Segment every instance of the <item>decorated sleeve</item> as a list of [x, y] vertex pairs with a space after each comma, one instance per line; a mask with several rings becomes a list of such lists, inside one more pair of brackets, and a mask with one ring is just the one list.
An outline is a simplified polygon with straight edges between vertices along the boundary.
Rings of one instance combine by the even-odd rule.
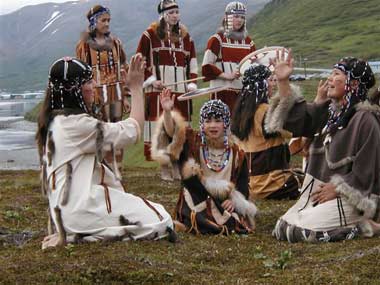
[[76, 57], [81, 60], [85, 62], [88, 62], [87, 57], [87, 53], [85, 47], [85, 43], [83, 41], [79, 41], [76, 46]]
[[[198, 77], [198, 65], [197, 61], [195, 45], [194, 46], [194, 42], [190, 37], [190, 79], [194, 79], [194, 78]], [[196, 83], [196, 82], [197, 81], [193, 82]]]
[[216, 79], [222, 72], [219, 68], [215, 65], [219, 55], [221, 47], [220, 43], [216, 36], [212, 36], [209, 40], [207, 44], [207, 47], [204, 56], [202, 66], [202, 75], [205, 76], [205, 81]]
[[152, 69], [152, 64], [150, 55], [151, 51], [150, 49], [151, 43], [150, 36], [148, 32], [149, 31], [145, 31], [141, 37], [140, 41], [137, 48], [136, 53], [141, 53], [145, 59], [146, 60], [145, 79], [146, 80], [152, 76], [153, 76]]

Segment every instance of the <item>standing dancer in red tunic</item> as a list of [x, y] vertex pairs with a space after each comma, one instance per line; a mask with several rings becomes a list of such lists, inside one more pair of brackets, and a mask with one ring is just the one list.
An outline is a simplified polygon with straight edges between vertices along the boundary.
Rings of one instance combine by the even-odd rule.
[[[194, 43], [189, 34], [186, 27], [180, 23], [179, 5], [173, 0], [163, 0], [158, 4], [159, 21], [153, 22], [150, 26], [143, 34], [138, 45], [137, 52], [142, 54], [146, 58], [147, 64], [145, 75], [144, 89], [146, 102], [145, 124], [144, 131], [144, 154], [147, 160], [151, 160], [151, 155], [150, 150], [152, 133], [156, 122], [162, 111], [159, 101], [159, 95], [165, 85], [171, 89], [172, 93], [176, 98], [182, 94], [197, 89], [196, 82], [190, 82], [180, 83], [180, 82], [196, 78], [198, 70]], [[192, 105], [191, 101], [180, 102], [175, 100], [174, 106], [187, 121], [191, 121]], [[166, 180], [172, 180], [175, 175], [165, 168], [162, 172], [162, 178]]]
[[240, 75], [237, 69], [238, 65], [243, 58], [252, 52], [256, 50], [254, 43], [248, 35], [246, 28], [246, 6], [240, 2], [235, 1], [230, 3], [226, 7], [222, 27], [219, 28], [216, 34], [212, 35], [208, 41], [202, 65], [202, 75], [205, 76], [205, 81], [210, 81], [210, 87], [223, 86], [229, 87], [229, 90], [218, 92], [209, 99], [220, 99], [229, 106], [229, 110], [234, 110], [234, 105], [242, 86]]

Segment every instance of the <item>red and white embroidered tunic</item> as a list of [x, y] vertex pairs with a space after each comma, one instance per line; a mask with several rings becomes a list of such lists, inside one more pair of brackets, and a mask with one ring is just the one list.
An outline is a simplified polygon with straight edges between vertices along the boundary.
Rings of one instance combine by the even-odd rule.
[[223, 86], [228, 87], [228, 90], [219, 92], [213, 95], [211, 99], [220, 99], [229, 106], [230, 110], [232, 111], [237, 96], [242, 87], [241, 78], [230, 81], [219, 78], [217, 77], [222, 73], [232, 73], [236, 71], [239, 63], [247, 55], [256, 50], [255, 44], [248, 35], [243, 40], [234, 40], [225, 36], [223, 32], [218, 32], [209, 38], [202, 65], [202, 74], [205, 78], [204, 81], [210, 81], [210, 87]]
[[[144, 133], [144, 153], [147, 159], [150, 160], [150, 145], [152, 133], [156, 122], [163, 111], [159, 103], [159, 96], [160, 90], [153, 87], [152, 83], [157, 80], [161, 80], [164, 85], [170, 85], [169, 87], [176, 98], [182, 94], [188, 92], [188, 83], [182, 83], [175, 85], [172, 84], [197, 77], [198, 68], [194, 43], [185, 26], [180, 25], [180, 36], [173, 36], [169, 39], [166, 35], [165, 39], [160, 39], [157, 33], [158, 23], [155, 22], [144, 32], [140, 40], [137, 50], [140, 53], [146, 58], [147, 64], [145, 72], [145, 78], [144, 87], [146, 107]], [[187, 121], [191, 121], [192, 105], [191, 101], [181, 101], [175, 100], [174, 107], [185, 117]]]

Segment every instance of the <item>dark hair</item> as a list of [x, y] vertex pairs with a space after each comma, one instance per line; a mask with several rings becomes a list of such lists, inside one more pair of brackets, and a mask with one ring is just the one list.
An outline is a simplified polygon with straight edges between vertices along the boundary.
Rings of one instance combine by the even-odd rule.
[[44, 148], [46, 144], [50, 124], [56, 115], [62, 115], [69, 116], [67, 115], [86, 113], [78, 107], [76, 108], [67, 108], [59, 110], [53, 110], [51, 107], [51, 96], [52, 92], [50, 88], [47, 88], [45, 92], [45, 97], [42, 104], [38, 117], [37, 124], [37, 130], [35, 138], [36, 140], [40, 161], [41, 164], [44, 153]]
[[[157, 34], [160, 40], [161, 40], [165, 39], [167, 31], [167, 26], [168, 26], [164, 18], [161, 18], [159, 22], [159, 24], [157, 30]], [[175, 36], [179, 37], [180, 36], [180, 32], [179, 21], [177, 24], [173, 26], [171, 31], [174, 35]]]
[[101, 5], [95, 5], [95, 6], [91, 8], [88, 12], [86, 16], [89, 21], [91, 17], [98, 12], [102, 10], [103, 10], [107, 9], [103, 6]]
[[36, 139], [38, 150], [40, 160], [40, 164], [42, 161], [44, 147], [46, 144], [46, 142], [48, 131], [49, 126], [52, 119], [52, 111], [50, 101], [51, 93], [50, 88], [47, 88], [45, 92], [45, 97], [42, 103], [42, 105], [39, 114], [37, 124], [38, 122], [38, 126], [36, 135]]
[[268, 103], [268, 85], [267, 80], [271, 74], [270, 70], [265, 65], [258, 65], [250, 68], [244, 72], [243, 87], [239, 95], [234, 108], [231, 127], [231, 132], [241, 140], [245, 140], [248, 139], [250, 133], [254, 123], [254, 116], [258, 106], [263, 103]]
[[[89, 21], [92, 16], [100, 11], [105, 11], [105, 10], [109, 11], [109, 9], [101, 5], [95, 5], [95, 6], [91, 8], [88, 12], [86, 16]], [[88, 32], [91, 38], [96, 38], [96, 30], [91, 30], [89, 27]], [[105, 34], [105, 36], [109, 36], [110, 34], [110, 32], [109, 32]]]

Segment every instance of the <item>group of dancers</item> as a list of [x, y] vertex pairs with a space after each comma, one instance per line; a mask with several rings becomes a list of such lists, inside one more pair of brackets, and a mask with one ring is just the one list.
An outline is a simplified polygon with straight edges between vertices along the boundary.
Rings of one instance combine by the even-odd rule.
[[[227, 4], [221, 28], [209, 39], [202, 64], [202, 74], [211, 86], [226, 86], [225, 90], [215, 93], [200, 109], [199, 130], [192, 129], [189, 124], [193, 110], [191, 100], [180, 101], [176, 98], [196, 88], [198, 70], [194, 43], [185, 26], [180, 23], [179, 4], [173, 0], [161, 0], [158, 6], [159, 20], [151, 24], [141, 37], [136, 54], [128, 62], [120, 40], [109, 32], [111, 12], [108, 8], [96, 4], [88, 13], [89, 26], [77, 46], [77, 58], [65, 57], [53, 62], [49, 72], [49, 82], [38, 123], [37, 140], [41, 165], [42, 191], [49, 199], [50, 232], [43, 242], [43, 248], [79, 241], [158, 239], [168, 236], [171, 241], [176, 239], [176, 230], [197, 234], [248, 234], [255, 230], [257, 209], [254, 203], [255, 199], [298, 199], [294, 206], [278, 219], [272, 234], [277, 239], [292, 242], [336, 241], [361, 236], [370, 237], [380, 233], [380, 113], [379, 102], [368, 100], [368, 92], [375, 84], [375, 77], [368, 63], [356, 58], [343, 58], [338, 62], [324, 85], [320, 85], [315, 101], [307, 104], [299, 88], [288, 82], [293, 69], [292, 53], [280, 48], [270, 62], [271, 67], [254, 63], [241, 75], [236, 69], [242, 58], [256, 50], [246, 30], [246, 6], [236, 1]], [[181, 179], [182, 185], [173, 218], [161, 205], [124, 191], [120, 171], [124, 148], [137, 142], [144, 136], [144, 154], [148, 160], [153, 159], [160, 164], [163, 179]], [[287, 142], [291, 137], [304, 137], [307, 142], [307, 165], [303, 183], [289, 166], [290, 154]], [[126, 111], [130, 116], [123, 120]]]

